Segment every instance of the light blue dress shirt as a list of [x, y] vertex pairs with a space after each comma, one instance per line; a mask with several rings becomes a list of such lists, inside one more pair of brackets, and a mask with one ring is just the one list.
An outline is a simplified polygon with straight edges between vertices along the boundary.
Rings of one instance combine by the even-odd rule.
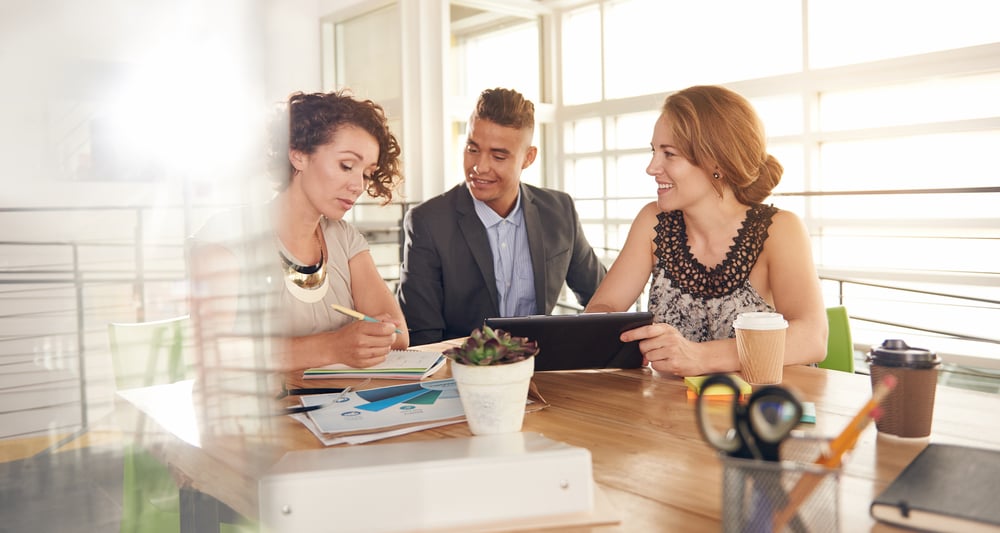
[[531, 259], [520, 195], [520, 191], [514, 207], [506, 218], [500, 216], [483, 202], [473, 198], [474, 207], [479, 218], [486, 228], [493, 259], [496, 285], [499, 298], [499, 309], [501, 317], [536, 315], [536, 299]]

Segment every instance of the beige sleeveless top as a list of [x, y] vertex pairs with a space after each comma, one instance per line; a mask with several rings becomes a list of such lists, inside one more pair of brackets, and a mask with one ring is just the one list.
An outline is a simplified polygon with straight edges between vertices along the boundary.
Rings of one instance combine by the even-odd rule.
[[[286, 336], [300, 336], [339, 329], [353, 320], [333, 310], [329, 304], [337, 304], [353, 309], [349, 260], [358, 254], [369, 249], [368, 243], [358, 230], [346, 221], [321, 219], [321, 226], [327, 249], [326, 270], [326, 282], [319, 288], [308, 290], [293, 286], [286, 281], [285, 271], [279, 254], [280, 244], [269, 223], [269, 207], [255, 209], [244, 208], [224, 213], [212, 218], [193, 238], [195, 242], [206, 242], [224, 246], [236, 256], [240, 270], [240, 293], [238, 297], [237, 332], [264, 333]], [[294, 262], [301, 262], [293, 257], [289, 257]]]

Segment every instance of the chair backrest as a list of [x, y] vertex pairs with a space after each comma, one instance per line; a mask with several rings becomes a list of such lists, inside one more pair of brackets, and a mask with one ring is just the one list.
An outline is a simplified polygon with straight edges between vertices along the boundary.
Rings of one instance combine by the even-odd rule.
[[193, 361], [189, 344], [191, 321], [188, 315], [163, 320], [137, 323], [110, 323], [108, 327], [109, 341], [115, 378], [116, 389], [123, 389], [149, 386], [176, 382], [188, 378], [189, 368]]
[[848, 313], [844, 306], [827, 307], [827, 314], [829, 327], [827, 356], [818, 366], [822, 368], [854, 373], [854, 349], [850, 329]]

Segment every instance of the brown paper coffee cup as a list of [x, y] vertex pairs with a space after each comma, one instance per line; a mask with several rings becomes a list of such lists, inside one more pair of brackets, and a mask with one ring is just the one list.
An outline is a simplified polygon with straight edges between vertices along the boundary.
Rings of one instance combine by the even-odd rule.
[[785, 338], [787, 323], [779, 313], [741, 313], [734, 323], [738, 352], [743, 378], [750, 384], [773, 384], [782, 383], [783, 373]]
[[898, 381], [894, 389], [880, 404], [882, 411], [881, 416], [874, 421], [878, 431], [906, 438], [928, 437], [931, 432], [935, 395], [938, 373], [936, 369], [911, 369], [895, 367], [884, 367], [873, 365], [871, 369], [871, 381], [873, 387], [888, 375], [894, 375]]
[[929, 436], [931, 432], [936, 388], [938, 377], [938, 370], [941, 360], [935, 353], [923, 349], [910, 347], [900, 339], [885, 340], [882, 345], [873, 348], [869, 355], [871, 382], [873, 388], [887, 375], [894, 375], [898, 384], [880, 404], [881, 414], [876, 420], [876, 428], [880, 432], [905, 438], [920, 438]]

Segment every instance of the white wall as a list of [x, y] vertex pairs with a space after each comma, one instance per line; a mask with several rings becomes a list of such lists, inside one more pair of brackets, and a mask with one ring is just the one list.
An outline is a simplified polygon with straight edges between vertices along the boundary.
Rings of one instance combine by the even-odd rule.
[[323, 15], [342, 10], [358, 5], [366, 3], [372, 4], [372, 0], [317, 0], [320, 14]]
[[[219, 185], [227, 180], [245, 180], [257, 146], [249, 133], [259, 127], [260, 111], [269, 103], [284, 100], [292, 90], [320, 90], [318, 0], [209, 1], [205, 0], [90, 0], [45, 0], [36, 2], [4, 2], [0, 7], [0, 122], [0, 207], [56, 205], [116, 205], [184, 202], [183, 179], [191, 179], [190, 195], [209, 203], [231, 199], [232, 190]], [[106, 172], [94, 171], [102, 151], [115, 150], [115, 162], [126, 169], [112, 182]], [[158, 176], [153, 182], [131, 179], [139, 173]]]
[[[0, 208], [157, 205], [141, 214], [145, 242], [169, 245], [145, 250], [146, 266], [166, 276], [183, 274], [183, 239], [210, 210], [185, 214], [184, 204], [231, 203], [270, 191], [266, 181], [254, 177], [260, 162], [263, 111], [295, 90], [321, 90], [318, 0], [37, 0], [0, 3]], [[63, 272], [72, 265], [72, 249], [65, 245], [0, 245], [0, 280], [16, 284], [0, 284], [0, 398], [0, 437], [74, 427], [82, 421], [79, 381], [84, 380], [91, 423], [102, 418], [111, 405], [112, 384], [105, 325], [110, 321], [128, 321], [137, 297], [129, 281], [134, 251], [115, 245], [131, 242], [139, 225], [134, 211], [0, 212], [0, 241], [80, 242], [80, 262], [86, 276], [115, 281], [87, 288], [83, 297], [85, 377], [78, 360], [77, 299]], [[146, 320], [186, 313], [186, 285], [167, 281], [147, 290]], [[50, 282], [17, 283], [44, 276]]]
[[299, 90], [306, 92], [322, 90], [320, 74], [320, 29], [319, 18], [322, 13], [319, 6], [319, 0], [297, 0], [290, 2], [286, 0], [267, 0], [265, 12], [265, 38], [268, 44], [264, 57], [267, 76], [266, 81], [266, 95], [269, 101], [283, 101], [291, 92]]

